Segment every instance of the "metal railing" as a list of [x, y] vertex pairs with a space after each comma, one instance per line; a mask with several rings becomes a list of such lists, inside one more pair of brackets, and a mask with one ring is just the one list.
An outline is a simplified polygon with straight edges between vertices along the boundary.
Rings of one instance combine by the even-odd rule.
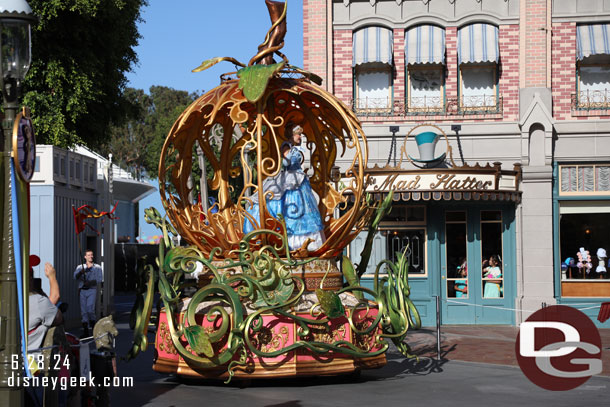
[[503, 101], [502, 96], [490, 95], [477, 95], [475, 96], [464, 96], [460, 98], [425, 97], [411, 98], [407, 101], [397, 100], [392, 101], [390, 98], [367, 98], [353, 99], [351, 109], [359, 116], [437, 116], [478, 115], [499, 114], [503, 113]]
[[588, 90], [575, 93], [571, 95], [571, 102], [572, 110], [610, 110], [610, 89], [605, 89], [601, 90]]

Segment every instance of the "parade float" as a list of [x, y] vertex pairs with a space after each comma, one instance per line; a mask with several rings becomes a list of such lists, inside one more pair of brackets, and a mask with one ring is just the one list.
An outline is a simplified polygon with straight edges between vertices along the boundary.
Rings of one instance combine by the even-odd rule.
[[[380, 220], [389, 209], [391, 194], [375, 204], [365, 193], [364, 176], [367, 163], [367, 143], [356, 115], [343, 103], [320, 87], [321, 78], [291, 64], [281, 52], [286, 31], [286, 3], [266, 0], [272, 24], [256, 55], [246, 65], [229, 56], [207, 60], [196, 71], [202, 71], [224, 60], [233, 63], [238, 70], [221, 76], [221, 84], [192, 103], [175, 122], [164, 144], [159, 165], [160, 194], [169, 222], [152, 207], [146, 211], [147, 222], [156, 224], [163, 234], [155, 267], [142, 266], [138, 297], [132, 313], [133, 345], [128, 355], [131, 359], [149, 346], [147, 335], [150, 323], [156, 325], [154, 370], [194, 378], [244, 379], [345, 374], [383, 366], [390, 339], [403, 354], [408, 355], [408, 346], [404, 341], [408, 329], [420, 326], [420, 317], [409, 297], [407, 256], [399, 255], [396, 263], [385, 261], [378, 265], [373, 290], [360, 285], [359, 279], [367, 265], [373, 239], [365, 246], [360, 264], [354, 267], [343, 251], [365, 227], [372, 236]], [[337, 156], [350, 157], [351, 165], [341, 171], [334, 165]], [[202, 178], [208, 193], [214, 198], [211, 207], [202, 192], [195, 189]], [[318, 221], [317, 234], [299, 234]], [[189, 243], [185, 246], [175, 245], [177, 236]], [[159, 293], [160, 303], [155, 303], [155, 293]], [[301, 133], [307, 137], [299, 146]]]

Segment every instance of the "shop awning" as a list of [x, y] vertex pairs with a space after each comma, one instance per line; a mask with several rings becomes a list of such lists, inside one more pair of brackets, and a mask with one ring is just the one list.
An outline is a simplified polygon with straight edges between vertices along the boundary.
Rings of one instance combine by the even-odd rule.
[[367, 27], [353, 32], [353, 66], [365, 63], [376, 62], [388, 64], [393, 64], [393, 31], [389, 29], [381, 27]]
[[498, 63], [499, 59], [499, 32], [498, 27], [488, 24], [478, 23], [465, 26], [458, 30], [458, 64], [488, 62]]
[[406, 64], [413, 64], [436, 63], [444, 64], [445, 60], [445, 31], [443, 28], [431, 25], [420, 25], [407, 30], [405, 36], [405, 58]]
[[581, 25], [577, 26], [577, 59], [580, 60], [592, 55], [606, 54], [610, 54], [610, 24], [591, 24], [589, 25]]

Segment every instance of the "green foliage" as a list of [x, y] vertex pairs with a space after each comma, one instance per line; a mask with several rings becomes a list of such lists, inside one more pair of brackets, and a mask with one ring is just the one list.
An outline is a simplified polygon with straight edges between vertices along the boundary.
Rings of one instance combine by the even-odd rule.
[[[360, 280], [357, 274], [351, 261], [347, 256], [342, 256], [342, 272], [347, 282], [349, 287], [360, 287]], [[364, 299], [364, 294], [360, 291], [354, 291], [354, 295], [359, 299]]]
[[209, 358], [214, 357], [214, 351], [211, 344], [209, 334], [205, 332], [204, 328], [201, 326], [194, 325], [196, 326], [189, 326], [185, 328], [184, 333], [187, 340], [192, 349], [197, 353], [202, 354]]
[[138, 60], [134, 49], [140, 37], [137, 28], [141, 7], [146, 4], [146, 0], [29, 0], [29, 4], [40, 21], [32, 27], [32, 65], [24, 83], [24, 94], [23, 103], [31, 108], [38, 142], [66, 147], [81, 143], [97, 149], [108, 136], [111, 123], [122, 123], [130, 111], [130, 102], [123, 93], [126, 82], [125, 74]]
[[245, 66], [244, 64], [231, 57], [216, 57], [203, 61], [200, 66], [192, 70], [194, 73], [203, 71], [215, 65], [220, 62], [225, 61], [233, 62], [235, 65], [243, 67]]
[[[155, 178], [158, 174], [158, 165], [161, 152], [164, 142], [171, 128], [184, 109], [198, 97], [198, 93], [191, 93], [162, 86], [151, 86], [149, 95], [139, 89], [127, 88], [124, 94], [131, 107], [127, 112], [128, 120], [120, 126], [113, 126], [110, 131], [111, 137], [101, 148], [102, 154], [112, 153], [114, 161], [118, 163], [121, 167], [129, 171], [138, 179], [145, 174]], [[198, 163], [193, 163], [197, 166], [193, 171], [198, 171]]]
[[[257, 230], [245, 236], [235, 258], [226, 258], [219, 267], [213, 260], [214, 252], [207, 257], [195, 247], [175, 247], [168, 236], [177, 233], [155, 208], [146, 209], [146, 221], [160, 228], [164, 236], [159, 247], [157, 262], [159, 269], [150, 274], [146, 292], [146, 299], [138, 302], [133, 344], [128, 357], [134, 357], [147, 348], [146, 332], [155, 293], [150, 289], [156, 285], [162, 302], [172, 345], [189, 366], [199, 370], [216, 369], [226, 365], [230, 381], [236, 368], [247, 364], [252, 357], [273, 358], [303, 349], [315, 355], [331, 356], [337, 352], [357, 359], [377, 356], [387, 351], [389, 345], [386, 339], [392, 340], [403, 354], [410, 356], [409, 345], [404, 342], [408, 329], [421, 327], [420, 315], [409, 297], [408, 272], [409, 264], [404, 252], [398, 254], [396, 264], [384, 259], [377, 267], [374, 280], [374, 291], [364, 287], [345, 287], [335, 292], [323, 290], [325, 280], [331, 269], [330, 263], [315, 294], [319, 303], [313, 304], [305, 296], [305, 281], [294, 272], [315, 259], [295, 260], [284, 256], [272, 245], [254, 251], [250, 245], [262, 233], [282, 238], [283, 247], [288, 246], [287, 237], [270, 230]], [[297, 326], [295, 342], [282, 343], [275, 347], [261, 347], [261, 343], [269, 343], [269, 320], [263, 321], [263, 314], [290, 320]], [[188, 295], [181, 291], [183, 276], [194, 271], [196, 262], [203, 264], [205, 271], [213, 276], [210, 282], [191, 295], [185, 311], [182, 302]], [[332, 329], [333, 318], [345, 317], [354, 336], [339, 339], [333, 336], [330, 341], [319, 339], [311, 332]], [[355, 306], [344, 306], [340, 294], [358, 292], [370, 295], [371, 301], [361, 301]], [[362, 315], [356, 317], [355, 310], [364, 310], [379, 308], [377, 315], [367, 312], [369, 322], [363, 325]], [[290, 293], [278, 293], [278, 279], [293, 288]], [[214, 329], [208, 334], [197, 316], [214, 323]], [[184, 335], [195, 354], [178, 339]], [[360, 347], [359, 339], [365, 340], [374, 347]], [[386, 266], [386, 275], [380, 277], [379, 270]], [[205, 316], [201, 307], [202, 303], [207, 303]], [[306, 304], [305, 309], [297, 312], [295, 308]], [[317, 306], [324, 312], [318, 316]], [[306, 313], [317, 318], [305, 317]], [[230, 271], [242, 269], [236, 273]]]
[[[377, 265], [374, 280], [374, 289], [380, 302], [384, 304], [383, 312], [384, 318], [383, 329], [385, 335], [393, 341], [399, 351], [406, 356], [410, 357], [410, 350], [408, 344], [404, 342], [408, 329], [412, 328], [417, 329], [421, 328], [421, 319], [418, 311], [410, 298], [410, 289], [408, 281], [408, 275], [409, 263], [406, 253], [408, 249], [406, 247], [403, 253], [396, 253], [397, 258], [397, 262], [393, 263], [388, 260], [384, 260]], [[379, 276], [380, 271], [384, 266], [387, 276], [383, 277]]]
[[332, 319], [344, 316], [345, 310], [340, 298], [336, 292], [330, 291], [325, 291], [321, 288], [317, 288], [315, 291], [318, 300], [322, 309], [327, 316]]
[[256, 102], [261, 98], [265, 91], [270, 78], [278, 72], [284, 67], [285, 63], [281, 62], [273, 65], [254, 65], [243, 68], [238, 71], [237, 74], [240, 79], [239, 84], [239, 89], [242, 89], [245, 97], [252, 103]]

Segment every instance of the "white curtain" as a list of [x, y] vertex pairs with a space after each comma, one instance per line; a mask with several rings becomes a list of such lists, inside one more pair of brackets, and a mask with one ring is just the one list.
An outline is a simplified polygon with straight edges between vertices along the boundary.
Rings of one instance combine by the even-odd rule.
[[610, 65], [602, 65], [600, 66], [581, 66], [579, 70], [579, 102], [581, 105], [596, 104], [607, 104], [610, 100]]
[[384, 71], [372, 71], [359, 73], [357, 77], [358, 92], [357, 97], [358, 98], [357, 107], [362, 109], [388, 108], [391, 106], [390, 93], [390, 73], [389, 69]]
[[563, 166], [565, 167], [561, 167], [561, 192], [575, 192], [577, 189], [577, 184], [576, 167], [567, 167]]
[[495, 78], [494, 72], [495, 66], [488, 65], [479, 67], [462, 67], [461, 71], [462, 83], [461, 92], [462, 106], [469, 107], [496, 106], [496, 101]]
[[610, 191], [610, 166], [596, 166], [597, 191]]
[[442, 89], [442, 69], [409, 69], [410, 80], [409, 97], [409, 106], [412, 108], [440, 108], [443, 106]]
[[578, 174], [578, 191], [591, 192], [595, 190], [594, 175], [594, 170], [592, 166], [590, 167], [579, 167]]

